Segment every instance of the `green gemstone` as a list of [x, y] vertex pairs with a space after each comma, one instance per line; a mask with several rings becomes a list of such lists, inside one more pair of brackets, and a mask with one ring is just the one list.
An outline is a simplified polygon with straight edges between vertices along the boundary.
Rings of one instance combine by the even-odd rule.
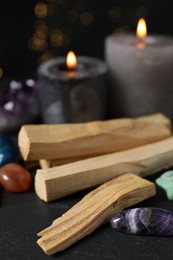
[[167, 197], [169, 200], [173, 200], [173, 170], [169, 170], [171, 171], [167, 171], [160, 176], [160, 177], [156, 179], [156, 183], [157, 185], [165, 190]]

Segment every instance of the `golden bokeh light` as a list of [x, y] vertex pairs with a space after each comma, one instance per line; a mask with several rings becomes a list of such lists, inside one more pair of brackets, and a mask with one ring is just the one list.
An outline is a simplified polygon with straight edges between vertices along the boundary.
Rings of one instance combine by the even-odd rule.
[[108, 14], [108, 17], [111, 22], [115, 22], [116, 21], [120, 18], [121, 14], [121, 10], [120, 7], [116, 6], [115, 6], [111, 8]]
[[41, 21], [39, 21], [35, 23], [35, 29], [36, 31], [40, 31], [44, 33], [46, 35], [47, 35], [49, 31], [48, 27], [45, 22]]
[[63, 35], [62, 31], [58, 29], [55, 29], [51, 31], [50, 36], [50, 42], [53, 47], [61, 47], [63, 44]]
[[34, 12], [35, 10], [35, 15], [39, 18], [43, 18], [48, 15], [48, 8], [47, 4], [46, 4], [43, 2], [38, 2], [35, 7]]
[[45, 39], [46, 37], [45, 33], [44, 33], [41, 31], [36, 31], [33, 36], [34, 38], [41, 39]]
[[53, 58], [54, 57], [52, 51], [47, 51], [43, 53], [39, 58], [38, 62], [41, 63], [45, 62]]
[[4, 72], [2, 68], [0, 66], [0, 78], [2, 78], [4, 74]]
[[80, 20], [81, 24], [87, 26], [92, 24], [93, 22], [93, 16], [91, 12], [82, 12], [80, 16]]
[[28, 42], [28, 47], [33, 50], [36, 51], [40, 51], [38, 52], [44, 51], [47, 47], [47, 43], [45, 39], [44, 38], [40, 38], [35, 37], [31, 38]]

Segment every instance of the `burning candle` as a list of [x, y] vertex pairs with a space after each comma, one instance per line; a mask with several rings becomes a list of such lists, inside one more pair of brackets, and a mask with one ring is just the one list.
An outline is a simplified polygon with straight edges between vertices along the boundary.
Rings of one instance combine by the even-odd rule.
[[71, 50], [68, 54], [66, 59], [63, 57], [53, 59], [41, 64], [38, 70], [39, 77], [40, 93], [42, 110], [43, 120], [44, 123], [62, 123], [83, 122], [104, 119], [106, 114], [106, 103], [107, 99], [106, 90], [106, 76], [107, 68], [104, 62], [94, 58], [79, 56], [81, 57], [76, 57], [74, 53]]
[[173, 66], [173, 38], [166, 36], [147, 36], [147, 27], [144, 19], [140, 19], [137, 28], [137, 36], [129, 34], [107, 36], [105, 43], [105, 56], [108, 66], [108, 72], [110, 84], [112, 113], [113, 116], [133, 117], [158, 112], [162, 112], [173, 120], [173, 74], [172, 70]]
[[76, 70], [77, 68], [77, 59], [74, 53], [75, 52], [69, 51], [67, 55], [66, 61], [66, 65], [67, 69], [72, 70]]

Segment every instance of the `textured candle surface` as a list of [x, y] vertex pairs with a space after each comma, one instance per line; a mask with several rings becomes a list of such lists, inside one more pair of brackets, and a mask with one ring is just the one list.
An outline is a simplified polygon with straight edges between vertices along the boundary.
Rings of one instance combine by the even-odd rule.
[[160, 111], [172, 119], [173, 119], [173, 91], [172, 87], [173, 77], [172, 69], [173, 65], [173, 38], [162, 36], [149, 36], [145, 39], [143, 48], [139, 48], [138, 45], [139, 41], [135, 35], [127, 34], [123, 35], [112, 35], [106, 38], [105, 47], [105, 56], [108, 66], [108, 73], [111, 90], [111, 107], [113, 116], [124, 117], [135, 117], [141, 115], [153, 113]]
[[163, 209], [157, 208], [133, 208], [135, 209], [131, 209], [120, 212], [113, 216], [113, 217], [110, 222], [111, 226], [118, 231], [130, 234], [146, 235], [163, 236], [172, 236], [173, 234], [173, 213], [169, 211]]
[[107, 112], [107, 91], [106, 78], [107, 68], [106, 64], [102, 61], [92, 58], [81, 56], [77, 58], [78, 65], [76, 71], [63, 71], [61, 68], [65, 61], [65, 57], [59, 57], [48, 61], [40, 65], [38, 70], [39, 78], [40, 96], [43, 120], [44, 123], [52, 124], [55, 123], [63, 123], [86, 122], [96, 120], [104, 119]]

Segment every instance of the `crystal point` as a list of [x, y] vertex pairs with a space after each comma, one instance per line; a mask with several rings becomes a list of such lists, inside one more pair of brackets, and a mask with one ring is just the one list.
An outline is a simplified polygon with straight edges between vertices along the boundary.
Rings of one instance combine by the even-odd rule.
[[111, 226], [118, 231], [130, 234], [146, 235], [163, 236], [172, 236], [173, 234], [173, 213], [167, 210], [162, 209], [158, 208], [133, 208], [135, 209], [131, 209], [123, 211], [118, 213], [113, 216], [110, 222]]

